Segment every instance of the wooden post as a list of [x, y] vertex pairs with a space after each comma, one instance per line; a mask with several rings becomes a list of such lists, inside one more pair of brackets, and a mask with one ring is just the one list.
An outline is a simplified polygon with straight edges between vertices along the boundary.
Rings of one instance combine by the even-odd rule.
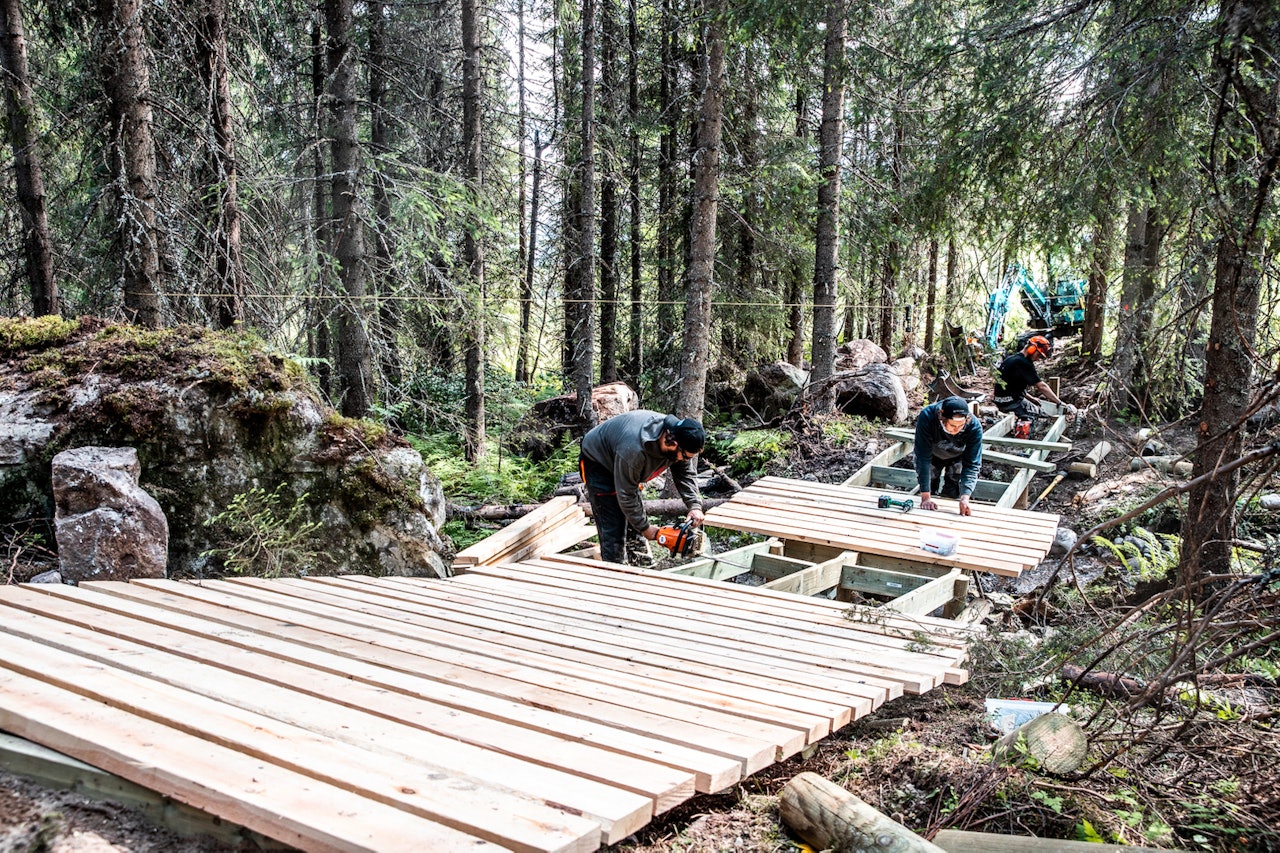
[[1027, 757], [1034, 759], [1039, 769], [1056, 774], [1063, 774], [1075, 771], [1084, 761], [1087, 749], [1087, 740], [1081, 727], [1067, 716], [1057, 713], [1046, 713], [1031, 720], [1002, 737], [993, 745], [992, 752], [993, 761], [1019, 765]]
[[1069, 467], [1069, 472], [1077, 477], [1091, 479], [1097, 476], [1097, 467], [1111, 450], [1112, 446], [1109, 442], [1101, 441], [1085, 456], [1083, 461], [1072, 463]]
[[874, 850], [878, 853], [945, 853], [941, 849], [871, 807], [851, 793], [815, 773], [802, 772], [790, 780], [781, 792], [780, 815], [784, 823], [804, 841], [815, 849], [847, 853], [857, 850]]

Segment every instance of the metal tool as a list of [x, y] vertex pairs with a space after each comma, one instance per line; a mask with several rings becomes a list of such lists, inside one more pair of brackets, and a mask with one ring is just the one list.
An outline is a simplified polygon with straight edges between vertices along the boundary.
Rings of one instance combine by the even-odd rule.
[[878, 497], [877, 503], [877, 507], [883, 509], [894, 507], [900, 508], [903, 513], [910, 512], [914, 506], [913, 500], [909, 499], [895, 499], [888, 495], [883, 494]]
[[676, 556], [687, 557], [701, 549], [704, 533], [691, 521], [687, 520], [679, 526], [669, 526], [660, 528], [655, 538], [656, 543], [667, 548]]

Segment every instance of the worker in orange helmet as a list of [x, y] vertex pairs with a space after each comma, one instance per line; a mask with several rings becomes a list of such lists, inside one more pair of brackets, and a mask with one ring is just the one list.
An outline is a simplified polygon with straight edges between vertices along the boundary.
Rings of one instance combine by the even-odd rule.
[[1038, 399], [1027, 394], [1027, 389], [1031, 388], [1050, 401], [1065, 408], [1069, 416], [1074, 417], [1078, 409], [1073, 405], [1064, 403], [1061, 399], [1038, 374], [1035, 363], [1047, 357], [1051, 353], [1052, 345], [1048, 338], [1042, 335], [1032, 335], [1020, 351], [1006, 356], [1000, 363], [996, 372], [994, 402], [1001, 412], [1015, 413], [1020, 422], [1029, 422], [1044, 414]]

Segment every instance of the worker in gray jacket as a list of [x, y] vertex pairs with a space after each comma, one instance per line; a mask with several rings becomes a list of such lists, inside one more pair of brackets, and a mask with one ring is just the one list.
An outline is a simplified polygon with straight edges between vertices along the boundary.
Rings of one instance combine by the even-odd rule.
[[703, 522], [702, 506], [695, 480], [696, 456], [705, 446], [705, 430], [698, 420], [646, 410], [636, 410], [612, 417], [593, 428], [581, 440], [580, 471], [594, 515], [603, 561], [642, 565], [653, 562], [646, 540], [654, 540], [660, 528], [649, 522], [640, 493], [643, 484], [669, 469], [677, 492], [688, 509], [688, 519], [698, 526]]

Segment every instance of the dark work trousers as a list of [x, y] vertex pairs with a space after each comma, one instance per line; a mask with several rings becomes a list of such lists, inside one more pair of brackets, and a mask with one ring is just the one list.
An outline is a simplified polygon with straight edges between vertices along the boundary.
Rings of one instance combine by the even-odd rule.
[[[648, 553], [647, 543], [640, 532], [630, 526], [618, 502], [612, 470], [580, 455], [579, 463], [581, 476], [592, 509], [601, 549], [601, 559], [607, 562], [627, 563], [628, 551]], [[641, 541], [629, 543], [632, 538]]]
[[[934, 456], [931, 460], [930, 492], [934, 495], [950, 498], [958, 498], [963, 462], [958, 456], [945, 459]], [[939, 491], [940, 480], [942, 487]]]

